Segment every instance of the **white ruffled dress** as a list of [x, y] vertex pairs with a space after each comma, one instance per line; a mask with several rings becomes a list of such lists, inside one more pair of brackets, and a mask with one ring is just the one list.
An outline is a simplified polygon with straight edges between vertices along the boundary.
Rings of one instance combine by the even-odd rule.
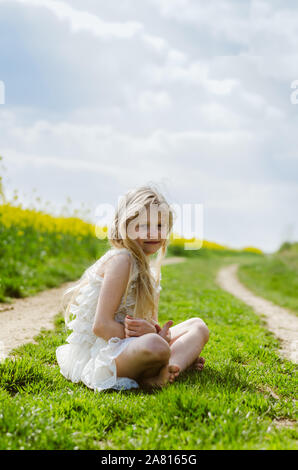
[[[111, 248], [85, 272], [84, 278], [88, 278], [88, 283], [81, 288], [75, 300], [76, 304], [71, 304], [70, 311], [75, 317], [67, 326], [73, 331], [66, 339], [67, 344], [59, 346], [56, 350], [56, 356], [60, 371], [64, 377], [75, 383], [82, 381], [87, 387], [99, 391], [112, 388], [116, 390], [138, 388], [138, 383], [133, 379], [126, 377], [117, 377], [115, 358], [125, 349], [129, 342], [134, 341], [136, 337], [123, 338], [113, 337], [108, 341], [93, 334], [92, 327], [102, 283], [104, 278], [97, 273], [99, 266], [111, 257], [125, 251], [130, 254], [133, 264], [133, 279], [128, 292], [125, 305], [123, 294], [120, 305], [115, 315], [115, 321], [124, 324], [125, 314], [133, 315], [135, 303], [135, 285], [138, 273], [137, 263], [127, 248]], [[156, 272], [152, 266], [151, 271], [156, 280]], [[156, 288], [158, 293], [161, 289], [160, 283]], [[68, 292], [76, 288], [74, 285]]]

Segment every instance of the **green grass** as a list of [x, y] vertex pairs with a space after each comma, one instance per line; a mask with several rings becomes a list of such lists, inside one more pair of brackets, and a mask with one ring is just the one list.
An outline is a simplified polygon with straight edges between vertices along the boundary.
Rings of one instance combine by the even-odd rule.
[[294, 244], [289, 247], [271, 255], [257, 257], [254, 262], [245, 263], [240, 266], [239, 271], [239, 279], [249, 288], [257, 294], [271, 301], [276, 304], [290, 309], [298, 315], [298, 244]]
[[[38, 344], [27, 344], [15, 350], [15, 359], [6, 359], [0, 366], [0, 449], [7, 449], [239, 449], [297, 449], [297, 428], [282, 426], [286, 420], [295, 420], [295, 366], [277, 355], [278, 342], [265, 328], [260, 318], [246, 305], [218, 287], [214, 281], [217, 270], [221, 265], [236, 261], [247, 262], [247, 257], [239, 255], [231, 257], [213, 256], [209, 258], [199, 257], [188, 258], [185, 263], [164, 266], [159, 318], [161, 324], [170, 318], [176, 324], [188, 318], [198, 316], [206, 322], [210, 331], [210, 339], [203, 352], [206, 362], [204, 370], [200, 373], [185, 371], [176, 382], [161, 390], [150, 393], [139, 390], [94, 392], [82, 384], [72, 384], [61, 375], [55, 359], [55, 351], [58, 345], [63, 344], [68, 333], [64, 331], [64, 326], [61, 314], [57, 317], [55, 332], [42, 332], [38, 337]], [[276, 426], [277, 419], [281, 427]]]
[[80, 239], [70, 234], [59, 234], [58, 238], [56, 233], [40, 232], [29, 227], [24, 230], [24, 235], [17, 236], [18, 229], [16, 225], [8, 229], [0, 224], [0, 302], [10, 302], [14, 298], [23, 298], [34, 294], [47, 288], [58, 286], [64, 282], [76, 280], [83, 272], [86, 267], [96, 261], [107, 248], [107, 241], [102, 241], [91, 235], [85, 236]]

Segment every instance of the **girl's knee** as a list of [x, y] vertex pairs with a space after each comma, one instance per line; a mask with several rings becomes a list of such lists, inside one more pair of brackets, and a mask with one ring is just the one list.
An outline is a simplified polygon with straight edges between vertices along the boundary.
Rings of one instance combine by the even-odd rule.
[[147, 358], [153, 361], [164, 361], [169, 359], [171, 352], [170, 347], [167, 341], [156, 333], [147, 333], [144, 337], [143, 351]]
[[192, 327], [197, 329], [197, 330], [201, 336], [203, 336], [204, 341], [206, 344], [208, 340], [210, 335], [209, 330], [207, 326], [204, 321], [201, 318], [195, 317], [191, 319], [192, 323]]

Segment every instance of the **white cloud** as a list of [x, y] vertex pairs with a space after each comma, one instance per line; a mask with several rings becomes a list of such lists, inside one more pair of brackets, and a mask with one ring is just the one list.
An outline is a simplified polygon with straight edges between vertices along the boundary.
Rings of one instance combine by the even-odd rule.
[[250, 54], [272, 54], [284, 53], [288, 54], [296, 52], [297, 48], [298, 33], [297, 29], [298, 13], [297, 6], [289, 5], [285, 2], [280, 3], [277, 8], [271, 0], [253, 0], [244, 2], [236, 2], [228, 0], [213, 0], [209, 2], [202, 0], [147, 0], [153, 4], [163, 17], [167, 19], [183, 25], [189, 24], [198, 29], [207, 29], [209, 34], [220, 41], [225, 40], [246, 48]]
[[172, 101], [168, 93], [164, 91], [156, 92], [149, 91], [145, 91], [140, 94], [138, 101], [138, 105], [141, 111], [148, 112], [146, 111], [152, 112], [156, 110], [161, 111], [167, 109], [172, 105]]
[[[86, 31], [96, 36], [104, 38], [114, 37], [119, 38], [130, 38], [143, 30], [143, 26], [140, 22], [130, 21], [124, 23], [103, 21], [102, 19], [95, 15], [83, 10], [77, 10], [73, 8], [65, 2], [60, 0], [9, 0], [10, 4], [13, 1], [29, 6], [45, 8], [54, 13], [59, 20], [64, 21], [64, 20], [68, 21], [72, 31], [77, 32]], [[1, 0], [2, 3], [7, 2], [8, 0]]]
[[[109, 175], [117, 179], [117, 172], [114, 164], [109, 164], [105, 161], [101, 161], [101, 159], [93, 160], [89, 157], [89, 159], [69, 158], [61, 158], [61, 156], [48, 155], [46, 156], [35, 153], [25, 154], [21, 151], [16, 151], [10, 148], [2, 148], [3, 154], [7, 156], [6, 161], [9, 166], [13, 165], [23, 172], [28, 165], [32, 168], [42, 169], [42, 168], [46, 169], [53, 168], [58, 171], [70, 171], [79, 173], [83, 170], [92, 173], [96, 173], [102, 177]], [[122, 177], [127, 177], [128, 169], [123, 168]]]
[[147, 44], [153, 48], [158, 52], [161, 53], [168, 50], [169, 47], [167, 41], [165, 41], [165, 39], [161, 37], [155, 36], [148, 34], [144, 34], [143, 37], [144, 43]]
[[142, 42], [149, 46], [158, 53], [168, 52], [170, 58], [181, 61], [184, 55], [181, 51], [172, 50], [167, 41], [163, 37], [147, 33], [145, 31], [143, 23], [139, 21], [111, 22], [102, 20], [98, 15], [83, 10], [79, 10], [74, 8], [62, 0], [0, 0], [0, 3], [13, 2], [22, 4], [25, 6], [44, 8], [51, 12], [61, 21], [67, 21], [73, 33], [83, 32], [87, 32], [97, 37], [105, 39], [112, 38], [120, 39], [127, 38], [131, 38], [138, 35]]
[[178, 82], [195, 86], [200, 86], [204, 88], [209, 92], [213, 94], [224, 95], [230, 94], [234, 88], [239, 84], [238, 80], [233, 78], [218, 80], [210, 78], [209, 67], [207, 63], [202, 61], [191, 62], [187, 63], [184, 59], [179, 61], [170, 61], [161, 66], [153, 65], [148, 66], [144, 71], [151, 80], [153, 84], [165, 85], [167, 83]]
[[171, 49], [168, 54], [167, 58], [167, 62], [172, 65], [182, 66], [186, 64], [188, 60], [188, 58], [186, 54], [178, 50], [172, 49]]
[[[69, 122], [51, 123], [47, 121], [37, 121], [31, 126], [22, 126], [6, 113], [2, 116], [0, 112], [0, 122], [3, 134], [1, 151], [8, 162], [17, 152], [21, 159], [28, 159], [33, 163], [50, 164], [65, 168], [71, 166], [74, 170], [81, 167], [102, 170], [106, 166], [115, 176], [122, 173], [121, 164], [125, 161], [124, 173], [128, 178], [130, 173], [135, 176], [144, 172], [152, 177], [157, 173], [171, 175], [179, 180], [180, 187], [188, 187], [190, 180], [195, 185], [193, 177], [196, 173], [208, 175], [207, 182], [219, 179], [226, 179], [249, 184], [256, 179], [256, 175], [266, 160], [262, 153], [262, 135], [248, 130], [232, 128], [219, 131], [167, 131], [159, 128], [147, 135], [138, 135], [133, 132], [122, 132], [110, 126], [86, 125]], [[213, 111], [223, 114], [218, 119], [228, 120], [229, 116], [224, 114], [224, 109], [218, 109], [214, 103]], [[259, 180], [263, 181], [264, 174], [260, 174]], [[203, 112], [210, 113], [210, 109], [204, 109]]]
[[202, 116], [202, 120], [211, 127], [213, 127], [237, 130], [235, 129], [241, 129], [245, 124], [242, 117], [238, 113], [216, 101], [211, 101], [207, 103], [200, 105], [199, 108], [200, 115]]

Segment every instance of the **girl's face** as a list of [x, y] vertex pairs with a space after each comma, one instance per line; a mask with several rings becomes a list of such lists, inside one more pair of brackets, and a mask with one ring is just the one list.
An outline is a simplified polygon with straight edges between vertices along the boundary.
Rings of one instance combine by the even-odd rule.
[[[162, 220], [160, 211], [158, 214], [158, 222], [155, 224], [151, 223], [149, 210], [147, 208], [147, 214], [144, 218], [140, 218], [139, 222], [136, 226], [136, 231], [140, 232], [140, 236], [134, 240], [141, 246], [141, 247], [146, 255], [148, 256], [153, 254], [160, 248], [162, 243], [166, 239], [167, 238], [162, 238], [163, 234], [166, 237], [166, 235], [162, 233]], [[151, 229], [151, 234], [149, 233]]]

